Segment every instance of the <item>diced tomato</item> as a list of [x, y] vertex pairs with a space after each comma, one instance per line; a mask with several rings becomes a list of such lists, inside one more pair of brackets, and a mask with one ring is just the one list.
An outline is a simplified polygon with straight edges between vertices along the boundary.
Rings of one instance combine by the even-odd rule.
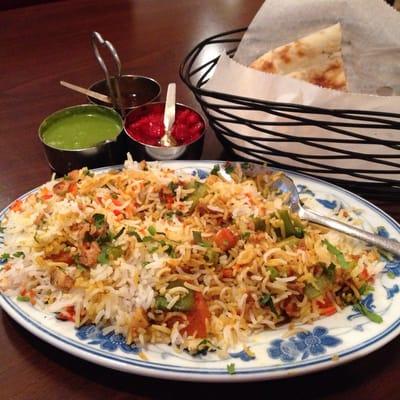
[[332, 306], [324, 308], [320, 308], [319, 310], [319, 314], [321, 315], [328, 316], [335, 314], [337, 311], [336, 307], [332, 305]]
[[116, 217], [117, 222], [118, 221], [122, 221], [125, 217], [126, 216], [122, 213], [120, 214], [117, 216]]
[[224, 268], [222, 271], [222, 276], [225, 278], [232, 278], [233, 276], [233, 269], [231, 268]]
[[63, 196], [67, 193], [69, 185], [67, 181], [63, 180], [54, 185], [53, 187], [53, 191], [56, 195]]
[[43, 188], [40, 193], [40, 198], [43, 200], [47, 200], [53, 197], [53, 194], [51, 193], [50, 192], [47, 188]]
[[122, 214], [122, 211], [121, 211], [117, 209], [116, 209], [114, 210], [113, 211], [114, 215], [117, 216], [118, 216]]
[[174, 196], [170, 194], [167, 194], [163, 197], [165, 197], [166, 205], [167, 209], [171, 209], [172, 207], [172, 205], [174, 201]]
[[236, 236], [234, 235], [230, 229], [226, 228], [223, 228], [219, 230], [215, 236], [214, 240], [216, 244], [221, 250], [226, 251], [227, 251], [235, 246], [238, 240]]
[[33, 305], [37, 304], [36, 303], [36, 298], [35, 300], [36, 292], [33, 290], [31, 290], [29, 291], [30, 303]]
[[122, 202], [118, 199], [112, 199], [112, 203], [116, 206], [121, 206], [122, 204]]
[[130, 202], [124, 210], [125, 214], [127, 218], [132, 218], [135, 213], [136, 209], [134, 202]]
[[283, 307], [286, 313], [289, 317], [296, 317], [299, 315], [298, 308], [297, 303], [296, 305], [296, 300], [294, 296], [290, 296], [283, 302], [284, 306]]
[[76, 196], [78, 191], [77, 185], [74, 181], [74, 183], [71, 183], [68, 187], [68, 192], [75, 196]]
[[207, 331], [206, 320], [210, 318], [210, 314], [207, 303], [202, 294], [198, 292], [195, 292], [195, 303], [193, 309], [187, 314], [188, 324], [186, 331], [188, 335], [196, 335], [197, 338], [205, 338], [207, 335]]
[[319, 307], [319, 311], [320, 315], [329, 316], [329, 315], [333, 315], [337, 310], [333, 303], [331, 299], [328, 295], [324, 295], [326, 296], [321, 300], [316, 302]]
[[20, 295], [23, 296], [25, 296], [27, 292], [26, 288], [22, 288], [20, 291]]
[[327, 308], [332, 306], [333, 305], [332, 300], [327, 296], [329, 295], [325, 295], [323, 299], [317, 301], [317, 306], [318, 304], [319, 308]]
[[66, 252], [59, 252], [61, 253], [50, 255], [48, 258], [53, 261], [57, 262], [61, 262], [65, 263], [69, 265], [72, 265], [74, 262], [73, 258], [70, 253]]
[[22, 201], [18, 199], [16, 200], [11, 204], [10, 209], [15, 212], [18, 212], [22, 210]]
[[367, 281], [370, 278], [367, 268], [364, 268], [360, 274], [360, 278], [363, 280]]
[[70, 321], [74, 322], [75, 320], [75, 311], [74, 306], [67, 306], [66, 309], [58, 313], [57, 318], [58, 319], [64, 321]]
[[79, 170], [73, 170], [69, 172], [68, 175], [69, 178], [74, 181], [78, 180], [79, 176]]

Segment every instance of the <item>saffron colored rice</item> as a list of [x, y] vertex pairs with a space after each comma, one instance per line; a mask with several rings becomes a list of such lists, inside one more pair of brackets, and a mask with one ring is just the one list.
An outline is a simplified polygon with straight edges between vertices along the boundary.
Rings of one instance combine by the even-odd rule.
[[[93, 323], [105, 330], [123, 334], [128, 342], [172, 344], [175, 348], [196, 352], [206, 347], [223, 353], [233, 345], [246, 342], [250, 335], [291, 322], [307, 323], [332, 314], [349, 304], [356, 303], [382, 267], [377, 250], [353, 239], [318, 226], [302, 222], [285, 207], [285, 196], [270, 190], [270, 183], [276, 176], [247, 178], [239, 166], [231, 169], [232, 182], [225, 181], [216, 171], [201, 182], [191, 175], [180, 174], [155, 164], [136, 163], [129, 160], [122, 171], [92, 174], [86, 169], [74, 171], [64, 178], [50, 181], [22, 201], [14, 202], [1, 223], [5, 241], [0, 247], [3, 262], [0, 274], [0, 290], [43, 311], [55, 313], [58, 318], [72, 321], [76, 326]], [[358, 222], [350, 210], [341, 210], [336, 217], [352, 223]]]

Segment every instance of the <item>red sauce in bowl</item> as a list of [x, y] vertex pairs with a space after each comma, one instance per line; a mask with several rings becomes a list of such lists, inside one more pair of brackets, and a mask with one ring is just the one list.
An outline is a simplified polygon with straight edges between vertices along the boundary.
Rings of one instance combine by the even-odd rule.
[[[160, 140], [164, 133], [164, 126], [163, 122], [164, 114], [164, 104], [160, 103], [149, 104], [134, 110], [129, 113], [126, 119], [125, 125], [125, 129], [128, 135], [135, 140], [141, 143], [156, 146], [160, 146]], [[204, 128], [204, 123], [200, 115], [193, 110], [184, 106], [177, 104], [176, 107], [175, 121], [171, 131], [171, 134], [179, 146], [191, 143], [197, 140], [202, 135]]]

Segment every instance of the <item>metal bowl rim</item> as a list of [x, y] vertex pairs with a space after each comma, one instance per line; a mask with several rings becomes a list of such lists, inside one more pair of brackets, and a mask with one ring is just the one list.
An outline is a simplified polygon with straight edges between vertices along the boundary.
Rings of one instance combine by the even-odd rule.
[[[138, 78], [143, 78], [147, 80], [151, 81], [157, 85], [158, 87], [158, 91], [157, 95], [151, 98], [148, 102], [136, 106], [128, 107], [123, 108], [127, 110], [132, 110], [142, 106], [146, 104], [150, 104], [161, 95], [162, 91], [162, 88], [160, 83], [155, 79], [147, 76], [141, 75], [126, 74], [122, 74], [121, 77]], [[101, 79], [91, 84], [87, 89], [92, 90], [93, 86], [101, 82], [106, 82], [106, 79]], [[92, 104], [96, 104], [98, 105], [100, 104], [91, 101], [92, 97], [88, 95], [86, 97]]]
[[176, 149], [191, 145], [195, 143], [204, 137], [206, 130], [207, 124], [205, 118], [196, 110], [192, 107], [186, 105], [182, 103], [176, 103], [176, 105], [182, 106], [191, 110], [198, 114], [203, 122], [204, 126], [202, 132], [200, 136], [194, 140], [188, 143], [183, 144], [179, 146], [157, 146], [143, 143], [131, 137], [128, 133], [126, 127], [126, 123], [129, 116], [132, 112], [137, 112], [140, 107], [150, 106], [157, 104], [165, 104], [165, 101], [160, 101], [158, 102], [146, 103], [132, 110], [125, 116], [123, 130], [126, 136], [135, 143], [137, 143], [143, 146], [158, 149], [168, 148], [169, 149]]
[[[116, 142], [117, 138], [124, 132], [124, 120], [118, 112], [111, 107], [101, 105], [92, 103], [88, 104], [84, 103], [86, 104], [82, 104], [66, 107], [56, 111], [46, 117], [40, 124], [38, 129], [38, 133], [39, 139], [43, 145], [58, 151], [73, 152], [83, 152], [89, 150], [94, 150], [106, 144]], [[115, 138], [114, 140], [109, 140], [100, 142], [99, 144], [94, 146], [76, 149], [63, 149], [49, 145], [49, 144], [45, 143], [42, 137], [41, 132], [42, 127], [47, 120], [52, 117], [64, 111], [73, 109], [78, 108], [85, 108], [87, 107], [97, 107], [105, 109], [112, 112], [121, 122], [122, 129]]]

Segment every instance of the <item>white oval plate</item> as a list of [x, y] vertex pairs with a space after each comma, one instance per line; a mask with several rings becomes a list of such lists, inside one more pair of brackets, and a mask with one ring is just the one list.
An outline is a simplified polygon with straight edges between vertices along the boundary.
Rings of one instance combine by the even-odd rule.
[[[71, 322], [58, 321], [53, 314], [46, 314], [35, 310], [32, 306], [1, 295], [0, 304], [6, 313], [30, 332], [54, 346], [78, 357], [103, 366], [131, 373], [166, 379], [196, 381], [249, 381], [281, 378], [309, 373], [333, 367], [361, 357], [378, 349], [396, 337], [400, 332], [400, 292], [400, 260], [387, 262], [383, 272], [377, 278], [374, 292], [368, 295], [363, 301], [367, 307], [382, 316], [384, 322], [380, 324], [373, 323], [350, 307], [330, 317], [319, 320], [312, 325], [303, 325], [305, 331], [289, 338], [285, 336], [287, 328], [270, 331], [252, 337], [248, 343], [255, 356], [250, 356], [240, 348], [233, 350], [225, 360], [218, 359], [214, 354], [192, 357], [184, 352], [176, 353], [168, 345], [152, 345], [145, 349], [127, 345], [121, 336], [113, 334], [104, 335], [93, 326], [87, 326], [76, 330]], [[348, 209], [352, 209], [366, 221], [366, 228], [398, 240], [400, 239], [400, 228], [399, 224], [371, 203], [339, 187], [319, 180], [295, 173], [287, 172], [293, 179], [302, 193], [303, 199], [315, 209], [331, 216], [342, 206]], [[201, 178], [205, 177], [215, 163], [208, 161], [198, 161], [182, 162], [163, 162], [169, 167], [190, 172]], [[231, 375], [227, 370], [227, 364], [234, 364], [235, 374]], [[0, 222], [8, 208], [8, 207], [0, 212]], [[143, 360], [143, 352], [148, 359]], [[108, 168], [98, 169], [102, 172]]]

